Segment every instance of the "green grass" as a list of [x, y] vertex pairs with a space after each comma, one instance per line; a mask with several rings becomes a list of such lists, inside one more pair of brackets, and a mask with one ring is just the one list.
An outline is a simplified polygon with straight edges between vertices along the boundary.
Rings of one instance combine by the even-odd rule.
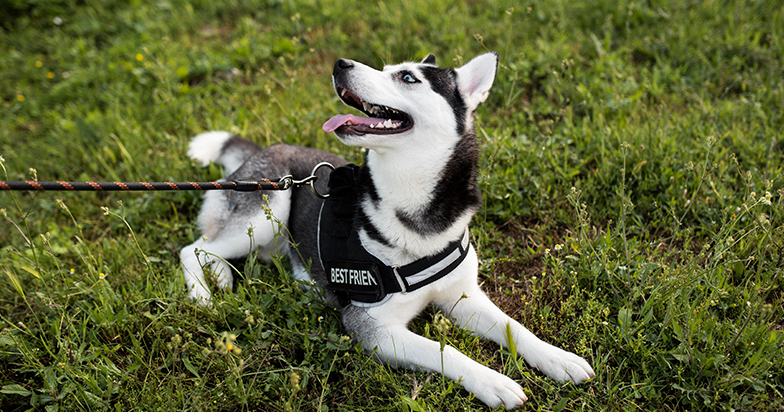
[[[349, 57], [376, 67], [435, 53], [441, 65], [457, 65], [488, 49], [500, 52], [500, 67], [489, 99], [478, 111], [478, 134], [482, 144], [481, 183], [485, 202], [472, 227], [484, 290], [506, 311], [544, 339], [588, 358], [598, 375], [584, 386], [559, 385], [514, 359], [505, 351], [446, 324], [431, 310], [411, 324], [417, 332], [449, 344], [520, 381], [529, 397], [528, 410], [784, 410], [784, 212], [784, 143], [784, 7], [776, 1], [618, 1], [470, 2], [250, 0], [196, 1], [11, 0], [0, 5], [0, 134], [1, 178], [55, 180], [206, 180], [220, 177], [218, 168], [200, 169], [185, 156], [189, 139], [201, 131], [221, 129], [240, 133], [263, 145], [285, 142], [327, 149], [359, 162], [360, 155], [319, 130], [322, 122], [343, 108], [331, 91], [330, 72], [337, 57]], [[193, 192], [144, 194], [0, 192], [0, 410], [46, 410], [473, 410], [483, 406], [458, 385], [437, 375], [394, 369], [374, 363], [346, 339], [337, 313], [291, 281], [286, 263], [237, 262], [244, 274], [233, 292], [217, 293], [214, 308], [201, 308], [187, 299], [176, 252], [198, 235], [194, 222], [202, 196]]]

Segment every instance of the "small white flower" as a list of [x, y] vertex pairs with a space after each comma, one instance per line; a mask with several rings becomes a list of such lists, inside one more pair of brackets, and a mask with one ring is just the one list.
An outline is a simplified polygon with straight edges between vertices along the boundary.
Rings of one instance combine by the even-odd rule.
[[771, 201], [772, 197], [773, 196], [769, 193], [771, 192], [766, 192], [765, 196], [759, 199], [759, 202], [763, 203], [769, 206], [773, 203]]
[[62, 18], [58, 16], [57, 16], [53, 18], [53, 23], [58, 26], [60, 26], [63, 22]]

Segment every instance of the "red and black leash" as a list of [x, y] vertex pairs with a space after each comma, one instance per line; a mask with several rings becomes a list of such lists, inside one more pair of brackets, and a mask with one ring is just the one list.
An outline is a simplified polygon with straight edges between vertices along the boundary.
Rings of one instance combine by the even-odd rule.
[[293, 185], [293, 180], [284, 178], [276, 182], [266, 179], [259, 181], [192, 182], [95, 182], [43, 181], [0, 181], [0, 190], [61, 191], [164, 191], [187, 190], [232, 190], [245, 191], [268, 190], [285, 190]]
[[315, 194], [323, 199], [329, 195], [318, 193], [313, 183], [317, 180], [316, 171], [323, 166], [334, 170], [334, 166], [326, 161], [316, 165], [313, 169], [311, 175], [301, 180], [294, 180], [291, 175], [285, 176], [275, 181], [264, 178], [258, 181], [234, 180], [230, 181], [196, 182], [95, 182], [49, 181], [0, 181], [0, 190], [57, 191], [162, 191], [195, 190], [201, 191], [214, 190], [254, 191], [261, 190], [286, 190], [292, 187], [297, 187], [309, 185]]

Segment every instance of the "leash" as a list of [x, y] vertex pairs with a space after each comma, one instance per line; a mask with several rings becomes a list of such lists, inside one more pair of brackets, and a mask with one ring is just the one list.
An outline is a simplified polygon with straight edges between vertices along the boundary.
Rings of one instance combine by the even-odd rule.
[[193, 190], [201, 191], [214, 190], [233, 190], [246, 192], [261, 190], [287, 190], [293, 187], [310, 186], [314, 194], [321, 198], [327, 198], [330, 194], [322, 194], [317, 191], [313, 183], [318, 179], [316, 172], [322, 167], [327, 167], [334, 170], [334, 166], [327, 162], [321, 162], [314, 167], [310, 176], [300, 180], [295, 180], [290, 174], [275, 181], [263, 177], [258, 181], [242, 180], [202, 182], [96, 182], [89, 181], [85, 182], [59, 181], [0, 181], [0, 190], [57, 191], [170, 191]]

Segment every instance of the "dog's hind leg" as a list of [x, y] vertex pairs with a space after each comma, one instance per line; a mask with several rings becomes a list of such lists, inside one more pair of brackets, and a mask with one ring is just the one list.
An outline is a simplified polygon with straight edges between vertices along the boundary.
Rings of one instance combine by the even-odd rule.
[[507, 315], [492, 302], [481, 290], [477, 284], [469, 284], [464, 290], [452, 294], [452, 299], [441, 298], [434, 303], [445, 313], [449, 315], [458, 325], [472, 331], [478, 336], [489, 339], [507, 347], [507, 325], [510, 332], [518, 354], [523, 357], [529, 365], [538, 369], [551, 378], [557, 381], [571, 381], [575, 383], [580, 383], [589, 379], [595, 375], [590, 365], [583, 358], [542, 341], [518, 322]]
[[[270, 220], [264, 210], [263, 197], [259, 194], [231, 193], [234, 197], [245, 196], [242, 201], [245, 205], [242, 211], [233, 210], [227, 199], [227, 195], [216, 192], [208, 192], [198, 220], [203, 232], [200, 239], [182, 249], [180, 255], [184, 276], [190, 297], [208, 305], [211, 301], [209, 289], [205, 281], [203, 268], [208, 265], [217, 276], [218, 286], [225, 289], [232, 287], [233, 277], [232, 270], [225, 260], [245, 257], [259, 247], [263, 253], [275, 252], [276, 238], [280, 233], [282, 225], [288, 221], [290, 193], [286, 192], [270, 195], [267, 206], [271, 209], [271, 213], [274, 218]], [[278, 245], [285, 244], [285, 240], [279, 239]], [[247, 206], [256, 203], [255, 207]]]
[[211, 301], [211, 295], [205, 279], [203, 268], [209, 265], [212, 272], [218, 275], [218, 285], [222, 288], [230, 288], [233, 281], [232, 269], [224, 260], [238, 258], [248, 254], [252, 250], [247, 233], [231, 231], [235, 233], [223, 233], [221, 237], [213, 240], [201, 239], [181, 249], [180, 255], [185, 281], [191, 298], [197, 300], [201, 303], [209, 305]]

